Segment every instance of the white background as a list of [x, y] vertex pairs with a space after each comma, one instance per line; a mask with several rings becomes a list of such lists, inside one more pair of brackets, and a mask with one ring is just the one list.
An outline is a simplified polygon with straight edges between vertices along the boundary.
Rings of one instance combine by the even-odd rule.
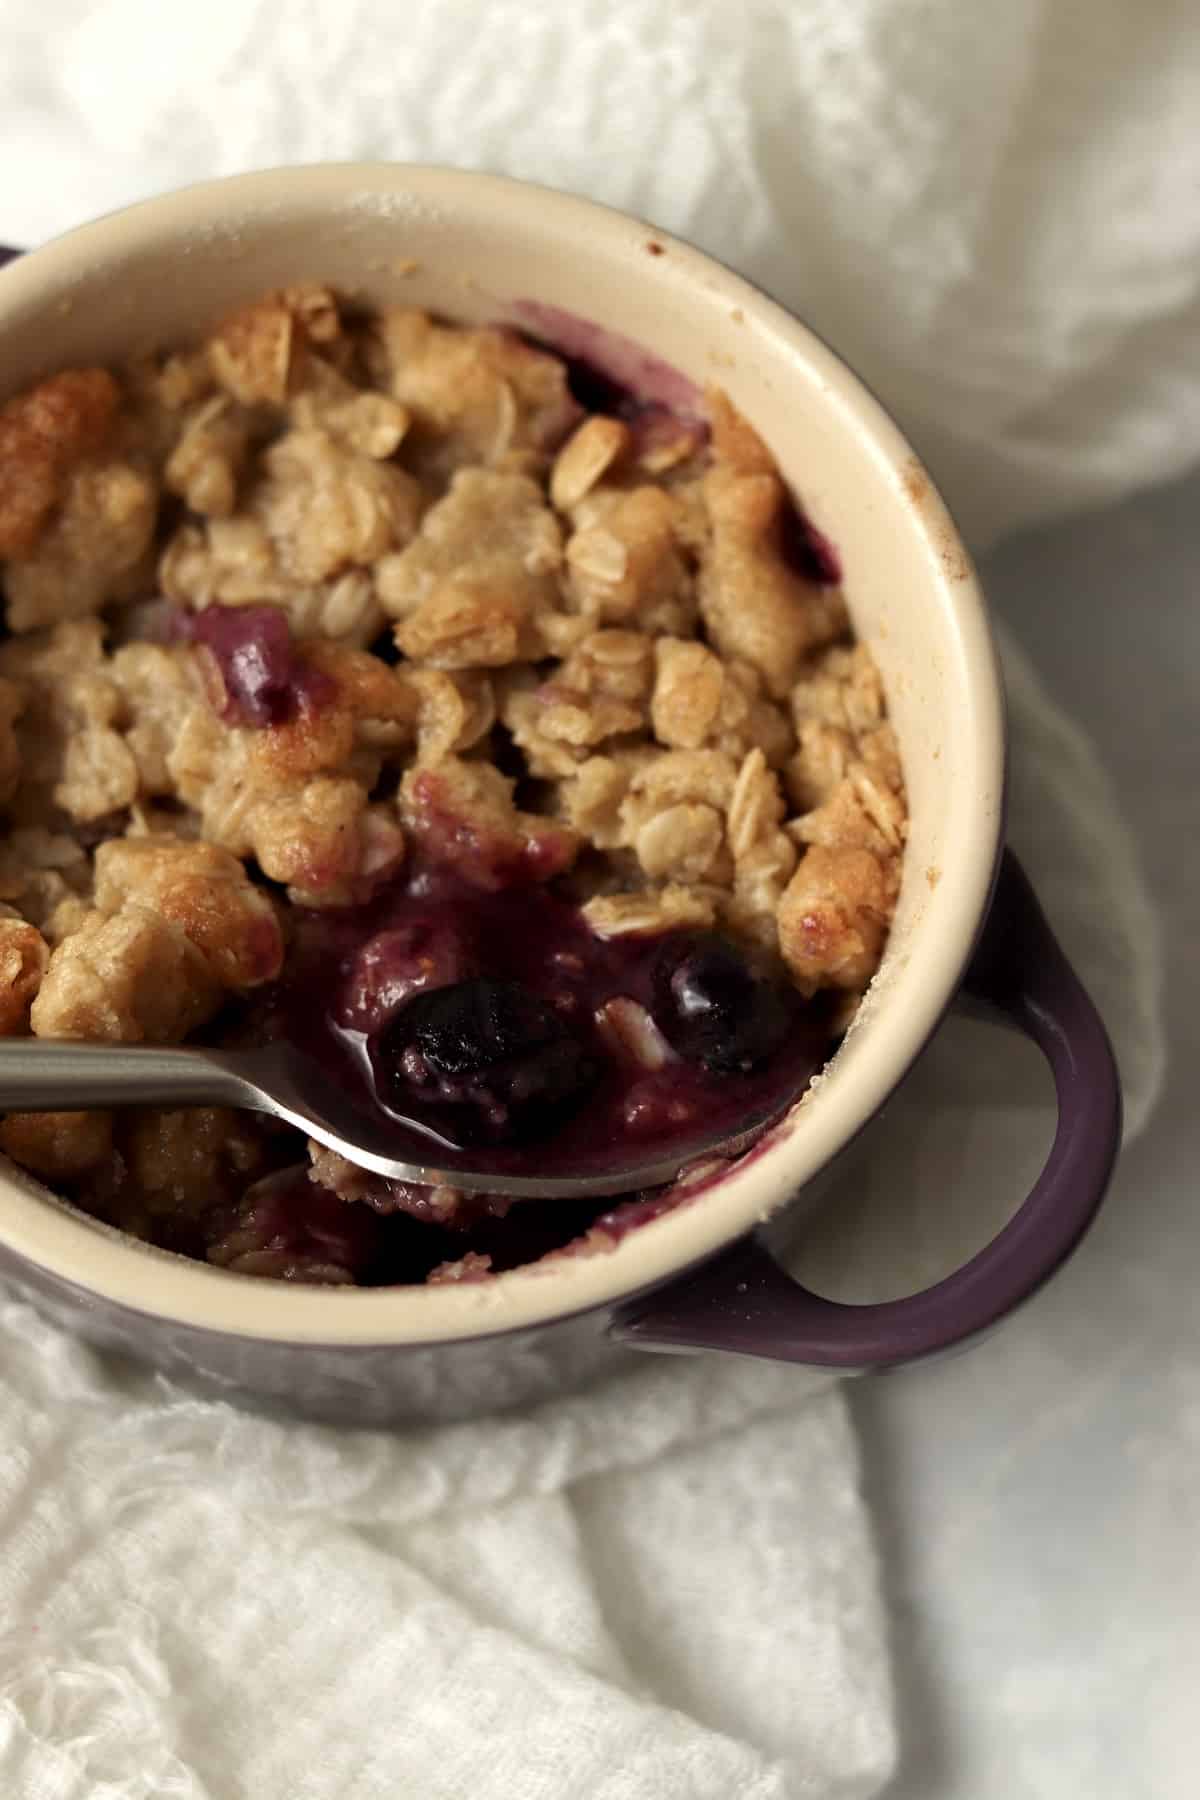
[[[1200, 1784], [1200, 866], [1200, 477], [1111, 510], [1012, 541], [982, 567], [991, 597], [1058, 696], [1092, 733], [1134, 830], [1165, 927], [1171, 1048], [1167, 1090], [1148, 1132], [1125, 1156], [1100, 1221], [1065, 1272], [989, 1341], [952, 1362], [852, 1384], [852, 1407], [863, 1438], [868, 1491], [881, 1543], [901, 1715], [902, 1767], [887, 1800], [1195, 1800]], [[870, 1179], [886, 1190], [887, 1164], [903, 1125], [903, 1104], [874, 1129]], [[1029, 1174], [1043, 1146], [1026, 1130], [1017, 1155], [1008, 1130], [1004, 1154]], [[1033, 1096], [1043, 1084], [1020, 1055], [1012, 1078]], [[987, 1172], [963, 1167], [965, 1185]], [[956, 1045], [942, 1046], [942, 1073]]]

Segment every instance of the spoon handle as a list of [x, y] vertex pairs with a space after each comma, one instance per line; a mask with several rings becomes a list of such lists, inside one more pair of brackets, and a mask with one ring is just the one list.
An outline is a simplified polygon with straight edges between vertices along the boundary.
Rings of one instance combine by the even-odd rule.
[[33, 1039], [0, 1041], [0, 1112], [28, 1110], [74, 1111], [97, 1107], [152, 1103], [184, 1106], [197, 1104], [262, 1105], [252, 1085], [214, 1053], [200, 1049]]

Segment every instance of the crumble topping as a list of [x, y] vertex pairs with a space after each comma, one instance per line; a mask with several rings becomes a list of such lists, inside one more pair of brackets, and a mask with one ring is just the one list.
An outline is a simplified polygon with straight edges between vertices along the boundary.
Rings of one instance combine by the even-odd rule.
[[[801, 518], [767, 447], [719, 390], [709, 391], [704, 421], [638, 402], [588, 407], [566, 361], [506, 327], [462, 328], [403, 306], [365, 317], [315, 281], [264, 296], [218, 324], [206, 340], [122, 368], [62, 370], [0, 407], [0, 575], [8, 632], [0, 651], [0, 1032], [123, 1042], [177, 1043], [200, 1031], [237, 1043], [283, 970], [299, 918], [367, 905], [404, 871], [428, 862], [484, 895], [520, 884], [564, 888], [602, 941], [713, 931], [780, 969], [804, 998], [836, 992], [850, 1008], [877, 970], [899, 888], [907, 820], [902, 768], [870, 646], [855, 642], [833, 551]], [[597, 1249], [666, 1200], [539, 1210], [442, 1189], [401, 1191], [282, 1130], [223, 1112], [11, 1115], [0, 1123], [0, 1149], [92, 1210], [138, 1235], [245, 1273], [311, 1281], [474, 1280], [533, 1255]], [[662, 1062], [674, 1054], [645, 1009], [618, 998], [604, 1006], [605, 1041]], [[455, 949], [439, 943], [403, 992], [458, 979]], [[370, 979], [396, 1003], [391, 942]]]

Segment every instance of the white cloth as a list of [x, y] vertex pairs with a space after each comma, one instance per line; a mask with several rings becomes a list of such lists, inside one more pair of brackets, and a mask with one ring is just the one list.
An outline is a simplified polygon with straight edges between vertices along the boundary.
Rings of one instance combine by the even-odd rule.
[[[511, 1800], [847, 1800], [880, 1792], [895, 1754], [884, 1633], [851, 1436], [839, 1394], [814, 1375], [726, 1359], [657, 1359], [523, 1416], [400, 1436], [263, 1422], [78, 1347], [14, 1300], [0, 1311], [0, 1788], [16, 1800]], [[568, 9], [469, 0], [209, 1], [201, 8], [153, 8], [144, 0], [0, 0], [0, 238], [28, 245], [110, 206], [199, 177], [277, 162], [380, 155], [502, 168], [635, 208], [735, 262], [809, 317], [869, 377], [926, 449], [975, 538], [1181, 470], [1200, 446], [1196, 181], [1200, 82], [1187, 1], [1025, 0], [987, 18], [947, 0], [578, 1]], [[1009, 652], [1014, 737], [1013, 838], [1114, 1031], [1126, 1075], [1131, 1128], [1142, 1124], [1161, 1075], [1156, 928], [1094, 754]], [[962, 1180], [973, 1126], [962, 1095], [963, 1130], [948, 1151], [916, 1132], [898, 1164], [882, 1121], [861, 1142], [893, 1225], [872, 1235], [866, 1200], [812, 1235], [805, 1262], [870, 1294], [914, 1285], [981, 1240], [1016, 1193]], [[970, 1072], [1012, 1142], [1045, 1127], [1045, 1107], [1006, 1088], [1005, 1065], [981, 1052]]]
[[716, 251], [796, 308], [847, 356], [912, 430], [974, 538], [1181, 472], [1200, 452], [1200, 131], [1200, 47], [1193, 0], [1012, 0], [986, 9], [940, 0], [574, 0], [570, 6], [531, 6], [527, 0], [208, 0], [194, 7], [143, 0], [0, 0], [4, 231], [28, 243], [114, 205], [201, 177], [278, 163], [382, 156], [490, 167], [630, 207]]
[[152, 1377], [103, 1363], [16, 1303], [2, 1312], [0, 1575], [7, 1628], [0, 1643], [0, 1786], [15, 1800], [374, 1800], [673, 1800], [791, 1800], [792, 1795], [873, 1794], [891, 1759], [887, 1682], [868, 1538], [855, 1490], [855, 1458], [843, 1406], [832, 1396], [798, 1404], [813, 1383], [805, 1373], [730, 1361], [710, 1376], [650, 1357], [585, 1397], [550, 1404], [526, 1416], [397, 1437], [279, 1424], [185, 1396]]

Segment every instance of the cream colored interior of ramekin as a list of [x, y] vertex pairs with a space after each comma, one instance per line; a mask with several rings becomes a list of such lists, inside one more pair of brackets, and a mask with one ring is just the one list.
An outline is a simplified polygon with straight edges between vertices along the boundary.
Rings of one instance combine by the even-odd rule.
[[903, 893], [883, 968], [844, 1047], [768, 1146], [690, 1204], [631, 1234], [611, 1252], [513, 1272], [478, 1286], [330, 1291], [248, 1279], [146, 1248], [80, 1215], [16, 1170], [0, 1172], [0, 1238], [22, 1256], [104, 1297], [186, 1323], [258, 1338], [343, 1344], [434, 1342], [523, 1327], [620, 1298], [720, 1248], [791, 1198], [852, 1136], [904, 1074], [955, 990], [985, 906], [1001, 828], [1003, 728], [998, 674], [979, 589], [949, 518], [905, 441], [857, 379], [804, 327], [721, 266], [638, 221], [566, 196], [493, 177], [417, 166], [347, 165], [268, 172], [196, 187], [97, 221], [21, 260], [0, 275], [0, 396], [65, 363], [108, 359], [189, 337], [229, 306], [281, 282], [315, 276], [372, 302], [405, 301], [469, 322], [500, 318], [519, 297], [550, 303], [627, 335], [699, 383], [718, 381], [766, 438], [815, 523], [837, 544], [855, 626], [879, 660], [903, 751], [912, 814]]

